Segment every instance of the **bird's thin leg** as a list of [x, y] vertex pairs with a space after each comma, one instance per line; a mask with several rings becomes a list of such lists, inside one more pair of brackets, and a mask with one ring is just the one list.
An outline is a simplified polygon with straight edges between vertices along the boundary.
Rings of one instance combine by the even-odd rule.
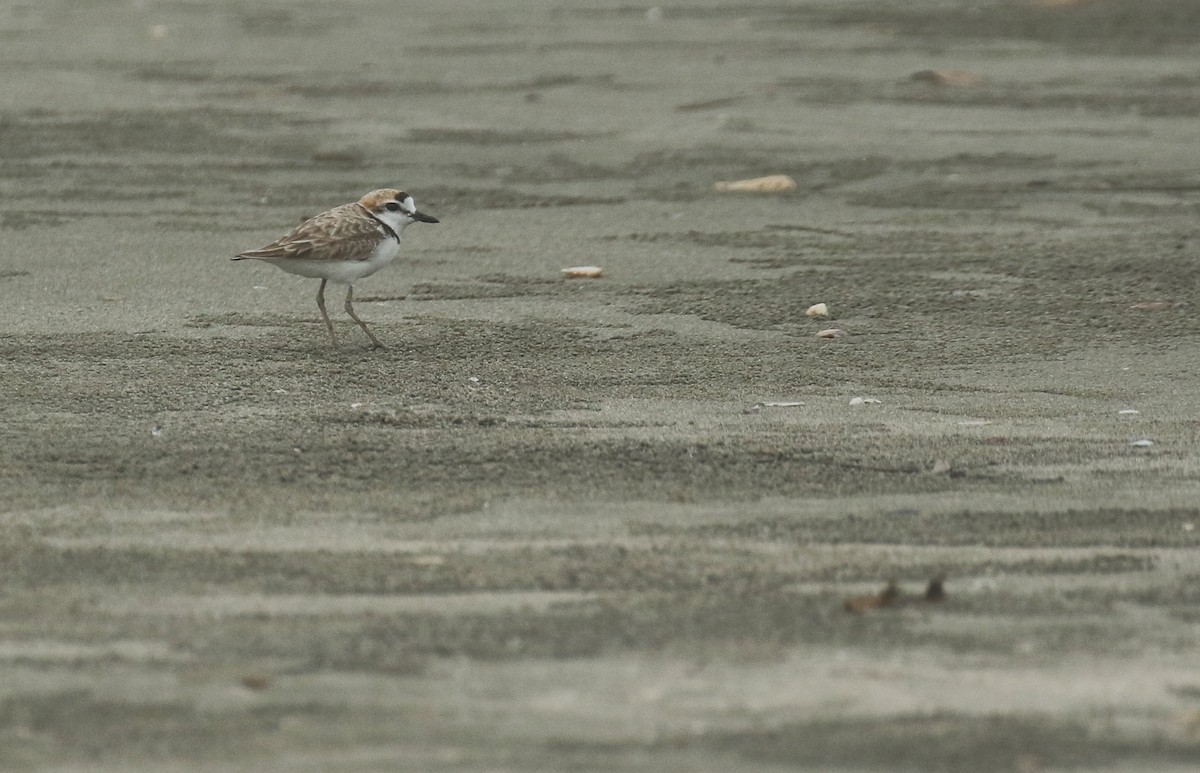
[[329, 316], [327, 312], [325, 304], [324, 293], [327, 280], [322, 278], [317, 295], [317, 304], [327, 328], [332, 344], [337, 346], [337, 339]]
[[370, 339], [374, 348], [385, 348], [367, 327], [365, 323], [355, 314], [352, 303], [353, 297], [353, 286], [349, 284], [345, 304], [345, 309], [347, 313], [362, 329]]

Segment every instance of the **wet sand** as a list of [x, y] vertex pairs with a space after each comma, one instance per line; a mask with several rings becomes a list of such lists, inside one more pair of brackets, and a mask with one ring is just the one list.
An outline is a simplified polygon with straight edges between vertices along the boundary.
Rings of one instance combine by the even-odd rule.
[[[0, 7], [0, 387], [6, 397], [0, 427], [0, 769], [17, 770], [775, 771], [780, 770], [1192, 770], [1200, 759], [1200, 676], [1195, 664], [1200, 559], [1197, 256], [1200, 11], [1190, 2], [1111, 0], [1049, 10], [1021, 3], [683, 2], [661, 7], [543, 2], [363, 3], [44, 3]], [[442, 224], [408, 228], [398, 263], [356, 286], [356, 310], [390, 348], [375, 352], [333, 301], [342, 348], [330, 348], [314, 302], [316, 282], [228, 259], [317, 212], [382, 186], [401, 186]], [[779, 195], [714, 193], [714, 181], [791, 174], [799, 188]], [[895, 579], [906, 603], [854, 616], [842, 605]], [[926, 69], [969, 71], [983, 80], [957, 87], [909, 77]], [[563, 280], [562, 267], [603, 265], [603, 280]], [[945, 601], [920, 600], [926, 580], [945, 574]], [[831, 318], [804, 316], [819, 301]]]

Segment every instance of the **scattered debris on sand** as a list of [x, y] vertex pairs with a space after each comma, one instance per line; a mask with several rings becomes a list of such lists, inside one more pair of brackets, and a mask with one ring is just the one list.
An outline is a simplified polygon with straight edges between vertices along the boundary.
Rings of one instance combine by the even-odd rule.
[[783, 192], [795, 190], [797, 186], [796, 182], [788, 175], [772, 175], [758, 178], [733, 181], [719, 181], [714, 184], [714, 189], [719, 192]]
[[929, 581], [923, 594], [919, 597], [904, 597], [896, 580], [891, 580], [879, 593], [863, 596], [852, 597], [845, 600], [843, 606], [846, 611], [853, 614], [860, 614], [881, 609], [908, 605], [918, 603], [937, 603], [946, 600], [945, 584], [945, 574], [939, 574]]
[[971, 72], [954, 69], [927, 69], [915, 72], [910, 76], [910, 80], [929, 83], [939, 86], [962, 88], [979, 87], [987, 81], [983, 76]]
[[567, 278], [575, 279], [578, 278], [588, 278], [597, 279], [603, 277], [603, 268], [598, 266], [578, 266], [561, 269], [561, 273]]

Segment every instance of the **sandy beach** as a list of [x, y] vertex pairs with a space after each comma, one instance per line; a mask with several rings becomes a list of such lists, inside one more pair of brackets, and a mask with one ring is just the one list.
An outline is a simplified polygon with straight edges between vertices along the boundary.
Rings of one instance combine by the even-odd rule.
[[[78, 2], [0, 3], [0, 536], [0, 769], [18, 771], [642, 771], [646, 772], [1194, 770], [1200, 762], [1200, 551], [1198, 158], [1200, 7], [1184, 0], [1050, 2], [549, 2]], [[397, 263], [355, 285], [355, 309], [388, 348], [372, 351], [331, 290], [330, 308], [343, 345], [331, 348], [315, 303], [317, 282], [230, 256], [266, 244], [307, 217], [381, 187], [401, 187], [441, 223], [408, 227]], [[715, 182], [788, 174], [792, 191], [717, 192]], [[852, 614], [844, 602], [872, 598], [894, 580], [900, 597]], [[565, 279], [572, 266], [601, 266], [601, 279]], [[943, 576], [945, 599], [921, 595]]]

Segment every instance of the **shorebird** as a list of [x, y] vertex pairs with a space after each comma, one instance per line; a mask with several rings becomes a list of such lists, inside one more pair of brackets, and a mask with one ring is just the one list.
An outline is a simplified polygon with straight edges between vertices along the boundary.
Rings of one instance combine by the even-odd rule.
[[287, 234], [262, 248], [239, 253], [233, 260], [254, 259], [270, 263], [289, 273], [321, 280], [317, 295], [317, 303], [332, 343], [337, 345], [337, 337], [325, 306], [324, 291], [328, 282], [348, 285], [344, 307], [348, 315], [360, 326], [375, 348], [384, 347], [353, 310], [353, 285], [357, 280], [375, 273], [393, 261], [398, 253], [402, 230], [412, 222], [439, 223], [438, 219], [417, 210], [413, 199], [408, 193], [395, 189], [379, 189], [366, 194], [358, 201], [333, 208], [310, 218]]

